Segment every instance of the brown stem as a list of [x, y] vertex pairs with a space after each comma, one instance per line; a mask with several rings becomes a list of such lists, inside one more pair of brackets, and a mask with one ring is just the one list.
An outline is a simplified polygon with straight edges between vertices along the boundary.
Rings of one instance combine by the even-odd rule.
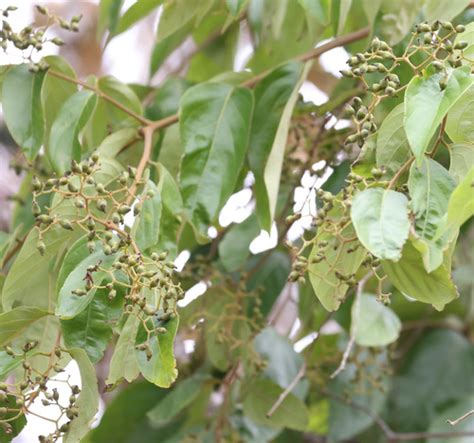
[[416, 158], [412, 157], [406, 161], [401, 167], [390, 181], [388, 185], [387, 189], [392, 189], [395, 185], [400, 177], [405, 171], [413, 162]]
[[151, 123], [149, 120], [142, 116], [129, 109], [125, 106], [99, 89], [81, 80], [74, 78], [53, 70], [49, 68], [48, 74], [60, 79], [79, 85], [85, 89], [92, 91], [98, 96], [129, 115], [144, 125], [147, 125]]
[[[303, 62], [316, 58], [332, 49], [360, 40], [368, 36], [371, 29], [367, 27], [359, 30], [336, 38], [295, 58], [295, 60]], [[156, 129], [160, 129], [176, 123], [179, 119], [179, 115], [176, 114], [152, 123], [152, 126]], [[269, 74], [272, 70], [267, 70], [242, 83], [240, 86], [252, 88]]]

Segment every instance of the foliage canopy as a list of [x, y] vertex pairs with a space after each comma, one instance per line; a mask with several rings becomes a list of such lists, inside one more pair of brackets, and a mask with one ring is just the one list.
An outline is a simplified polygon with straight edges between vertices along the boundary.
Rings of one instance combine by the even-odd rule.
[[[1, 67], [1, 96], [5, 125], [21, 152], [22, 185], [15, 200], [10, 232], [1, 233], [0, 383], [0, 441], [10, 441], [22, 430], [35, 402], [54, 412], [50, 434], [38, 436], [41, 442], [177, 442], [420, 441], [469, 442], [474, 434], [474, 421], [468, 416], [454, 427], [445, 422], [473, 410], [474, 382], [472, 249], [474, 202], [474, 31], [472, 2], [461, 0], [315, 0], [137, 1], [124, 11], [121, 0], [101, 0], [98, 30], [107, 43], [162, 7], [150, 62], [150, 80], [176, 48], [192, 38], [197, 48], [186, 61], [185, 74], [172, 72], [160, 86], [125, 84], [111, 76], [78, 78], [67, 60], [59, 56], [40, 57], [43, 46], [64, 44], [50, 33], [56, 28], [80, 33], [80, 17], [60, 18], [41, 5], [36, 8], [47, 24], [13, 30], [8, 21], [15, 8], [5, 8], [0, 43], [7, 52], [12, 45], [24, 52], [27, 63]], [[246, 220], [222, 226], [218, 218], [232, 195], [244, 188], [252, 195]], [[336, 47], [343, 47], [350, 53], [346, 70], [326, 83], [318, 57]], [[71, 384], [66, 398], [49, 385], [73, 359], [80, 369], [81, 387]], [[259, 232], [278, 230], [277, 246], [256, 255], [248, 248]], [[329, 99], [322, 105], [304, 101], [299, 91], [308, 80], [325, 89]], [[244, 71], [234, 71], [240, 39], [248, 38], [253, 51]], [[90, 430], [102, 390], [115, 391], [97, 428]], [[205, 294], [191, 301], [188, 290], [205, 284]], [[183, 269], [176, 269], [175, 258], [190, 255]], [[303, 189], [306, 197], [295, 205], [295, 191]], [[301, 351], [299, 338], [312, 343]], [[298, 330], [288, 337], [297, 317]]]

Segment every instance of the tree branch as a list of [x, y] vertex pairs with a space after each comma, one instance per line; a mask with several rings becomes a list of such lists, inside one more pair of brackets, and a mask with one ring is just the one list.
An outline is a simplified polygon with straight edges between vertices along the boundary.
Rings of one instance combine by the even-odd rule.
[[47, 72], [51, 75], [57, 78], [79, 85], [85, 89], [92, 91], [98, 96], [103, 99], [107, 101], [114, 106], [122, 111], [126, 113], [144, 125], [149, 125], [151, 121], [140, 115], [131, 110], [122, 104], [99, 89], [81, 80], [74, 78], [53, 70], [49, 69]]

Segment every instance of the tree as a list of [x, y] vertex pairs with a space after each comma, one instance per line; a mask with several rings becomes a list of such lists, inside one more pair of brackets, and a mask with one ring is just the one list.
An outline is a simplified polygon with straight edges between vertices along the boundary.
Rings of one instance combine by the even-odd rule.
[[[34, 403], [53, 413], [51, 434], [38, 436], [41, 442], [155, 442], [436, 441], [469, 442], [473, 437], [474, 369], [472, 298], [472, 216], [474, 212], [473, 78], [474, 28], [470, 1], [308, 1], [228, 0], [224, 1], [138, 0], [123, 12], [120, 0], [101, 0], [99, 26], [109, 41], [162, 6], [150, 68], [151, 77], [186, 39], [193, 38], [197, 49], [159, 86], [125, 84], [112, 77], [79, 79], [64, 57], [41, 55], [42, 46], [64, 44], [54, 33], [55, 27], [79, 33], [81, 17], [61, 18], [39, 5], [46, 24], [13, 30], [8, 20], [15, 7], [5, 8], [0, 40], [5, 51], [12, 46], [24, 51], [25, 63], [2, 67], [2, 100], [5, 125], [24, 157], [17, 167], [24, 175], [15, 200], [10, 231], [1, 234], [0, 375], [0, 441], [10, 441], [23, 429]], [[350, 52], [347, 69], [324, 84], [330, 98], [322, 106], [304, 101], [298, 91], [308, 78], [323, 88], [318, 57], [338, 46]], [[252, 192], [251, 213], [243, 222], [221, 227], [218, 217], [230, 196], [244, 188]], [[66, 398], [50, 385], [72, 359], [80, 368], [81, 386], [70, 384]], [[273, 225], [278, 231], [277, 247], [252, 255], [248, 247], [261, 230], [270, 232]], [[253, 51], [246, 70], [233, 72], [240, 33], [251, 39]], [[89, 430], [99, 405], [99, 385], [114, 393], [97, 428]], [[294, 206], [295, 191], [306, 173], [314, 179], [302, 204]], [[185, 292], [199, 284], [206, 286], [205, 294], [190, 302]], [[292, 344], [285, 322], [295, 323], [295, 302], [299, 326]], [[176, 268], [175, 260], [185, 250], [190, 257], [181, 271]], [[316, 201], [317, 213], [304, 213], [307, 201]], [[293, 226], [304, 227], [302, 235], [287, 237]], [[195, 346], [191, 353], [182, 351], [185, 343]], [[464, 416], [454, 427], [445, 422]]]

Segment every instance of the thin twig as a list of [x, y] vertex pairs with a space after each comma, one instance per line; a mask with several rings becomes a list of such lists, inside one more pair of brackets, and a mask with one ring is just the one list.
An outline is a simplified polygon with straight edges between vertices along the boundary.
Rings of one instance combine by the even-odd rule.
[[341, 362], [338, 368], [331, 374], [330, 378], [332, 379], [345, 370], [349, 356], [355, 343], [355, 339], [358, 325], [358, 315], [360, 307], [360, 301], [363, 290], [366, 283], [373, 275], [373, 271], [370, 271], [358, 282], [354, 303], [356, 314], [352, 320], [350, 338], [346, 348], [343, 354]]
[[99, 89], [83, 81], [73, 77], [68, 76], [59, 72], [49, 69], [48, 74], [57, 78], [79, 85], [85, 89], [92, 91], [98, 96], [129, 115], [144, 125], [149, 125], [151, 121], [140, 115], [131, 110], [122, 104]]
[[388, 185], [387, 189], [392, 189], [395, 185], [400, 177], [413, 162], [415, 159], [415, 157], [411, 157], [403, 164], [394, 176], [390, 181]]
[[460, 422], [472, 415], [474, 414], [474, 410], [471, 410], [460, 417], [454, 420], [447, 419], [447, 421], [450, 425], [455, 426]]
[[285, 389], [280, 395], [277, 400], [266, 414], [266, 418], [270, 418], [291, 392], [302, 378], [304, 376], [306, 368], [306, 362], [304, 362], [296, 375], [290, 384]]
[[387, 442], [393, 443], [401, 441], [410, 441], [422, 439], [445, 439], [455, 437], [467, 437], [474, 436], [474, 432], [406, 432], [400, 433], [393, 431], [387, 423], [383, 419], [368, 408], [352, 400], [325, 390], [320, 391], [325, 395], [350, 407], [361, 411], [370, 417], [371, 417], [375, 424], [380, 428], [387, 438]]

